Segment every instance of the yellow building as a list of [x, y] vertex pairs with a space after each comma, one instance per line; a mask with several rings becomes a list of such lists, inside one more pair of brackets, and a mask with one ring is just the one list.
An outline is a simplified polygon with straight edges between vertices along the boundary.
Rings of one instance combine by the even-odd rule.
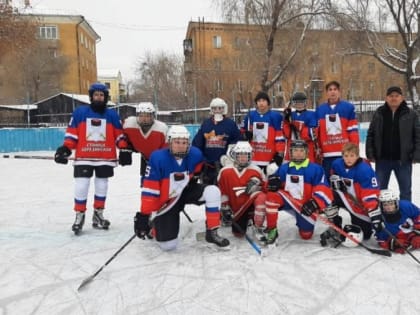
[[98, 81], [102, 82], [108, 87], [110, 94], [110, 100], [115, 103], [120, 103], [126, 101], [126, 93], [125, 86], [123, 82], [121, 72], [117, 69], [98, 69]]
[[[234, 114], [253, 104], [253, 98], [260, 89], [261, 72], [265, 56], [265, 43], [261, 25], [218, 23], [200, 21], [189, 23], [184, 42], [184, 68], [187, 87], [187, 96], [191, 107], [206, 107], [215, 95], [228, 101], [230, 112]], [[324, 86], [329, 80], [336, 80], [341, 83], [342, 97], [353, 101], [368, 100], [382, 100], [387, 87], [391, 85], [405, 85], [403, 76], [385, 67], [374, 58], [370, 56], [345, 54], [348, 47], [360, 48], [365, 42], [361, 37], [363, 33], [344, 31], [322, 30], [307, 30], [305, 40], [297, 52], [295, 57], [281, 79], [269, 92], [276, 107], [280, 107], [290, 99], [292, 93], [297, 90], [306, 92], [312, 104], [318, 104], [325, 99]], [[301, 28], [279, 29], [275, 39], [273, 60], [285, 60], [295, 46], [296, 39], [300, 36]], [[398, 33], [383, 33], [382, 35], [398, 44]], [[272, 67], [279, 66], [273, 62]]]
[[37, 32], [37, 47], [33, 47], [32, 52], [21, 52], [17, 54], [13, 52], [0, 57], [0, 103], [12, 103], [16, 104], [28, 102], [33, 102], [60, 92], [80, 94], [86, 94], [90, 85], [97, 80], [96, 45], [100, 37], [82, 15], [43, 14], [34, 12], [21, 14], [22, 19], [30, 19], [36, 24]]

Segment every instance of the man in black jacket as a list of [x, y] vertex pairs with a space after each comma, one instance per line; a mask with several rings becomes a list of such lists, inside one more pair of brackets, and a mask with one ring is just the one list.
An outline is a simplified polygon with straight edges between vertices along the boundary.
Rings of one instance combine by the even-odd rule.
[[385, 104], [379, 107], [376, 111], [370, 124], [367, 135], [366, 144], [366, 155], [369, 160], [375, 163], [375, 169], [379, 183], [381, 189], [387, 189], [392, 171], [394, 171], [399, 187], [400, 193], [400, 199], [411, 201], [412, 173], [412, 164], [420, 161], [420, 123], [419, 118], [416, 112], [408, 107], [404, 99], [401, 87], [393, 86], [387, 89]]

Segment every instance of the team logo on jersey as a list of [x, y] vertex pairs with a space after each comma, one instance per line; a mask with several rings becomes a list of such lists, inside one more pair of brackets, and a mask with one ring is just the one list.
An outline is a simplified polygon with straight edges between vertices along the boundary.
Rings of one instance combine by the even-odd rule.
[[105, 119], [95, 118], [87, 118], [86, 121], [86, 140], [89, 141], [105, 141], [106, 139], [106, 121]]
[[336, 114], [330, 114], [326, 115], [326, 124], [327, 134], [330, 135], [337, 135], [342, 133], [342, 129], [340, 117], [338, 113]]

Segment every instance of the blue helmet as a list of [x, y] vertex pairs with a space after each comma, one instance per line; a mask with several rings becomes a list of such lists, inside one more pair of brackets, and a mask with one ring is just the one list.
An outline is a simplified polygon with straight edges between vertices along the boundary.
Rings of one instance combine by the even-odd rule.
[[102, 83], [98, 82], [96, 82], [91, 85], [88, 92], [89, 94], [90, 99], [92, 102], [93, 93], [96, 91], [100, 91], [104, 93], [104, 101], [105, 105], [108, 101], [109, 99], [109, 91], [106, 85]]

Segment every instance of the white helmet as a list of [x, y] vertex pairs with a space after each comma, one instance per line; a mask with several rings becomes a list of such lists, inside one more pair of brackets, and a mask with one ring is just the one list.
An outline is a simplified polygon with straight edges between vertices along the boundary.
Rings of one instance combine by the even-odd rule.
[[214, 98], [210, 103], [210, 111], [211, 113], [214, 117], [215, 121], [219, 121], [223, 120], [223, 115], [226, 115], [228, 111], [228, 107], [226, 103], [223, 99], [219, 98]]
[[136, 113], [148, 113], [155, 114], [155, 108], [153, 104], [149, 102], [142, 102], [138, 104], [136, 108]]
[[[362, 242], [363, 238], [363, 232], [359, 225], [345, 225], [343, 228], [344, 231], [350, 235], [359, 242]], [[341, 235], [341, 238], [343, 246], [351, 248], [353, 247], [357, 247], [359, 244], [348, 238]]]
[[[246, 167], [251, 163], [252, 155], [253, 150], [251, 145], [246, 141], [238, 141], [235, 145], [230, 152], [231, 157], [237, 167], [244, 168]], [[247, 154], [248, 158], [245, 162], [238, 159], [238, 154]]]
[[[186, 127], [182, 125], [175, 125], [170, 127], [167, 134], [167, 142], [169, 146], [169, 148], [171, 152], [175, 157], [184, 158], [188, 153], [190, 145], [190, 134]], [[188, 146], [185, 152], [174, 152], [172, 149], [172, 145], [171, 143], [173, 139], [187, 139], [188, 141]]]
[[384, 189], [386, 190], [381, 190], [379, 196], [379, 201], [381, 210], [383, 211], [383, 203], [394, 202], [395, 206], [395, 210], [393, 211], [387, 211], [387, 213], [394, 213], [398, 211], [399, 205], [398, 200], [399, 202], [399, 197], [394, 191], [389, 189]]

